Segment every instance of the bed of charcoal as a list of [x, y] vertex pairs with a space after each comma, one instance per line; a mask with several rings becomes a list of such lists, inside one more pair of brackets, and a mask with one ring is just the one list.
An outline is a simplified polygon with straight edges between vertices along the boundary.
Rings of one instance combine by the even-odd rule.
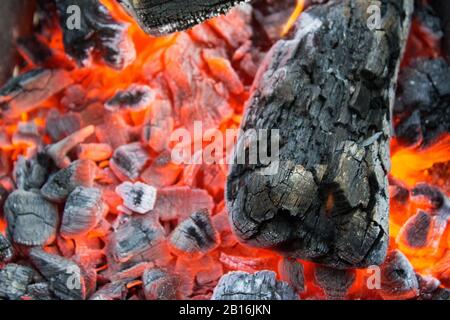
[[[393, 117], [395, 136], [391, 143], [391, 171], [389, 175], [390, 213], [387, 257], [378, 269], [339, 269], [285, 256], [275, 251], [254, 248], [240, 242], [232, 230], [224, 194], [229, 168], [224, 164], [177, 164], [172, 161], [170, 134], [179, 127], [193, 130], [193, 121], [201, 121], [204, 129], [224, 130], [238, 128], [258, 70], [269, 49], [286, 34], [286, 23], [296, 7], [296, 1], [257, 0], [232, 9], [229, 14], [215, 18], [186, 31], [158, 38], [150, 37], [112, 0], [83, 0], [82, 29], [75, 31], [66, 28], [68, 0], [37, 1], [33, 33], [19, 38], [16, 45], [22, 57], [14, 75], [0, 89], [0, 300], [73, 300], [270, 299], [391, 299], [450, 300], [450, 181], [450, 107], [450, 31], [445, 22], [450, 18], [450, 9], [438, 1], [416, 1], [411, 31], [399, 76]], [[381, 283], [372, 282], [379, 270]], [[313, 3], [320, 5], [325, 1], [306, 1], [306, 5]]]

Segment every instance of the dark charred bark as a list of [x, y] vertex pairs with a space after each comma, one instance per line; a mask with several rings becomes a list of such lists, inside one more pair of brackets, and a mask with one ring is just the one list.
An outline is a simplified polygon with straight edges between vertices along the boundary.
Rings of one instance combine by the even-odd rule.
[[204, 21], [220, 14], [226, 13], [230, 8], [243, 0], [161, 0], [118, 0], [118, 1], [140, 25], [144, 31], [152, 35], [159, 36], [182, 30], [188, 29]]
[[381, 263], [385, 258], [388, 240], [388, 190], [390, 119], [399, 65], [409, 30], [413, 0], [391, 1], [381, 0], [381, 29], [371, 30], [367, 27], [369, 1], [357, 0], [343, 0], [313, 6], [303, 13], [291, 39], [279, 41], [268, 55], [255, 82], [252, 96], [249, 101], [242, 129], [280, 129], [279, 169], [275, 175], [262, 175], [266, 165], [231, 165], [226, 195], [234, 231], [241, 240], [253, 246], [269, 248], [293, 257], [310, 260], [336, 268], [364, 267]]

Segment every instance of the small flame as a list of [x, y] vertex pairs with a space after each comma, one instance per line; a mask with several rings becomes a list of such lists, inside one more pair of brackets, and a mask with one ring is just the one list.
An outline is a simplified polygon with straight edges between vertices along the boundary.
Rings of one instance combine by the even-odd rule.
[[290, 31], [293, 26], [304, 9], [305, 1], [303, 0], [297, 0], [296, 8], [294, 10], [292, 14], [285, 25], [284, 26], [281, 35], [284, 36]]

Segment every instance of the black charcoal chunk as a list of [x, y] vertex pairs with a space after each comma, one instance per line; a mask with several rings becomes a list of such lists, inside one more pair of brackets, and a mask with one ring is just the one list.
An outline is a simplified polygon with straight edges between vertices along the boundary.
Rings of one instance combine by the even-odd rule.
[[12, 258], [14, 254], [13, 247], [12, 247], [10, 242], [4, 237], [2, 233], [0, 233], [0, 265], [4, 263], [5, 263], [9, 262]]
[[125, 300], [127, 293], [127, 280], [123, 280], [119, 281], [115, 281], [107, 284], [103, 286], [92, 295], [89, 299], [90, 300], [110, 301], [113, 300]]
[[144, 110], [149, 107], [151, 103], [155, 99], [155, 95], [152, 91], [150, 87], [145, 85], [138, 85], [134, 84], [125, 90], [118, 91], [111, 99], [107, 101], [105, 107], [108, 111], [115, 112], [122, 110], [139, 111]]
[[218, 235], [212, 224], [211, 218], [207, 210], [202, 210], [194, 213], [187, 219], [178, 224], [178, 225], [172, 233], [169, 240], [172, 247], [179, 251], [189, 254], [206, 254], [218, 246]]
[[398, 250], [395, 250], [389, 253], [385, 261], [381, 267], [381, 285], [380, 294], [384, 299], [389, 300], [393, 299], [398, 300], [411, 299], [417, 297], [419, 293], [419, 284], [413, 267], [405, 255]]
[[56, 206], [45, 199], [39, 194], [28, 191], [18, 190], [10, 194], [6, 202], [4, 207], [8, 224], [8, 231], [15, 243], [31, 246], [36, 246], [48, 244], [55, 238], [58, 221], [58, 211]]
[[31, 282], [33, 278], [34, 272], [31, 268], [24, 266], [16, 264], [7, 264], [0, 272], [0, 298], [12, 300], [18, 300], [26, 293], [27, 287]]
[[79, 186], [88, 187], [92, 187], [96, 171], [96, 164], [90, 160], [76, 160], [69, 167], [60, 170], [49, 178], [49, 179], [41, 189], [41, 194], [47, 199], [51, 201], [60, 203], [63, 202], [74, 189]]
[[292, 288], [286, 283], [276, 280], [276, 274], [271, 271], [260, 271], [254, 274], [251, 274], [243, 272], [231, 272], [223, 276], [214, 290], [212, 300], [297, 300], [298, 297], [293, 288]]
[[148, 152], [142, 147], [140, 143], [132, 143], [130, 144], [121, 146], [116, 149], [110, 162], [110, 166], [114, 173], [123, 181], [128, 180], [136, 180], [139, 176], [142, 170], [145, 166], [147, 162], [150, 158]]
[[72, 261], [66, 258], [56, 255], [44, 252], [41, 248], [32, 248], [30, 252], [29, 256], [33, 264], [49, 283], [49, 288], [52, 293], [59, 298], [65, 300], [84, 300], [86, 297], [86, 292], [85, 281], [80, 267]]
[[72, 192], [67, 199], [64, 209], [60, 233], [63, 237], [72, 238], [85, 235], [97, 225], [105, 212], [105, 207], [103, 201], [102, 194], [100, 190], [96, 188], [77, 187]]
[[315, 280], [324, 291], [328, 300], [342, 300], [347, 296], [348, 291], [355, 281], [356, 275], [353, 270], [339, 270], [331, 268], [325, 266], [321, 266], [317, 265], [314, 271]]

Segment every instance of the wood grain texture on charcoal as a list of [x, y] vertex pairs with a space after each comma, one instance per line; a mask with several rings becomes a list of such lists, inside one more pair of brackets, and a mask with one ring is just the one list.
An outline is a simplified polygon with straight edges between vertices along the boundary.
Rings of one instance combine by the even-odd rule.
[[233, 6], [244, 1], [240, 0], [162, 0], [118, 0], [129, 13], [139, 23], [143, 30], [152, 35], [159, 36], [182, 30], [188, 29], [204, 21], [220, 14], [226, 13]]
[[281, 40], [275, 44], [258, 72], [241, 129], [278, 129], [280, 134], [279, 170], [273, 175], [264, 175], [265, 165], [231, 165], [228, 179], [226, 197], [234, 231], [243, 242], [254, 246], [272, 249], [292, 257], [306, 259], [340, 269], [381, 264], [385, 257], [388, 243], [388, 216], [389, 212], [387, 175], [390, 169], [389, 144], [392, 108], [399, 65], [409, 30], [413, 0], [392, 1], [388, 0], [381, 1], [382, 24], [380, 29], [371, 30], [367, 27], [369, 2], [360, 0], [329, 1], [312, 7], [303, 13], [291, 38]]

